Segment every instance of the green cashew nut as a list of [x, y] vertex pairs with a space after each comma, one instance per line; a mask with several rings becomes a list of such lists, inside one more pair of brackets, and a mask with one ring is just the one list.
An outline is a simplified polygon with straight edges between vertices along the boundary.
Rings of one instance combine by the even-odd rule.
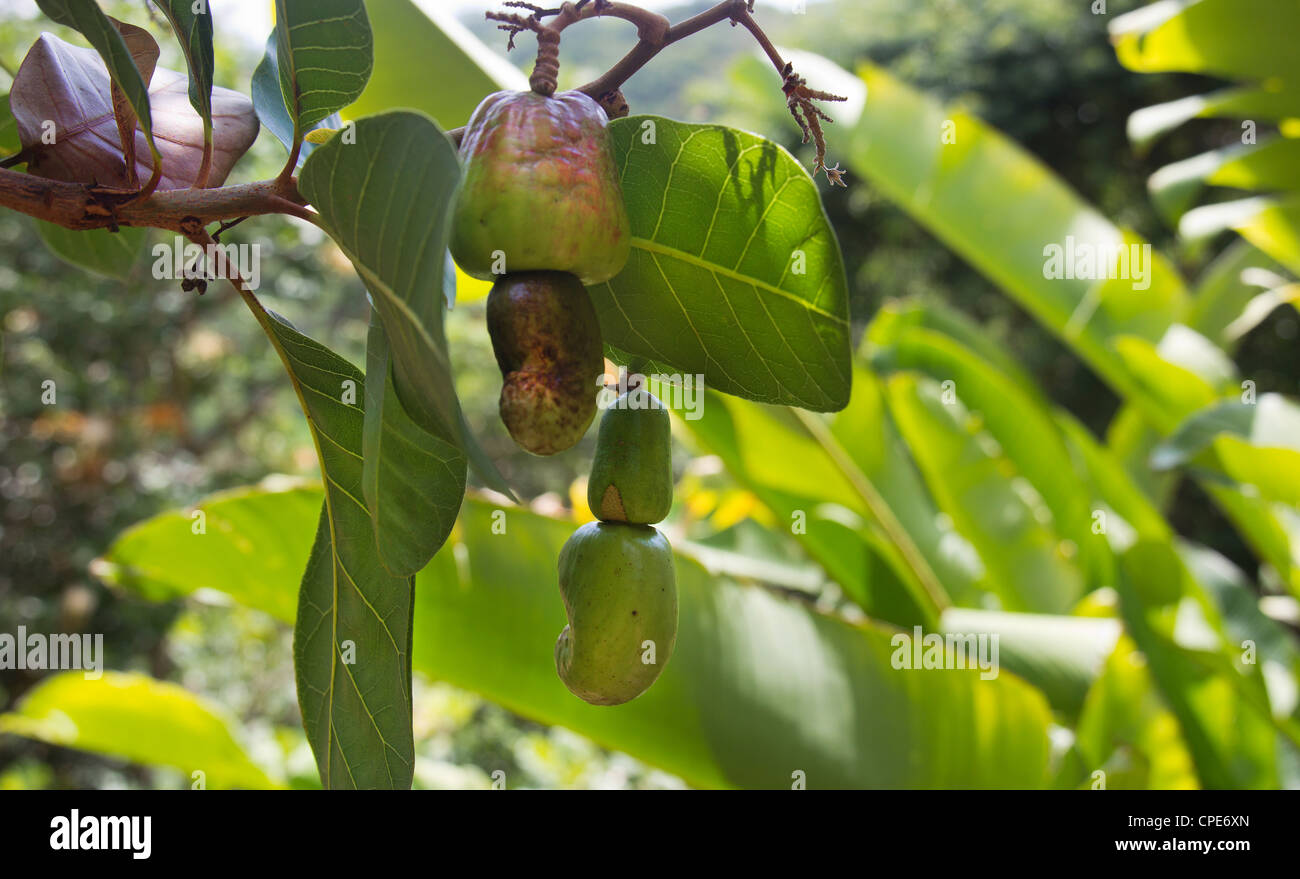
[[607, 281], [622, 269], [630, 254], [631, 236], [606, 116], [599, 104], [581, 92], [565, 92], [549, 98], [530, 92], [498, 92], [487, 97], [473, 113], [460, 142], [464, 173], [453, 216], [450, 246], [454, 259], [467, 274], [489, 281], [502, 272], [549, 270], [573, 273], [587, 286]]
[[486, 304], [487, 325], [503, 380], [498, 412], [514, 440], [527, 451], [537, 455], [551, 455], [569, 448], [581, 439], [596, 414], [597, 377], [605, 371], [598, 319], [585, 289], [574, 275], [561, 272], [521, 272], [502, 276], [494, 284]]
[[678, 609], [672, 551], [665, 537], [654, 527], [616, 523], [591, 522], [577, 529], [562, 549], [558, 563], [560, 589], [569, 622], [558, 636], [554, 653], [558, 675], [571, 692], [594, 705], [618, 705], [637, 697], [653, 684], [671, 656], [675, 643]]
[[664, 519], [670, 510], [673, 492], [669, 416], [667, 408], [648, 390], [637, 388], [622, 395], [605, 411], [600, 424], [595, 455], [587, 489], [588, 504], [593, 514], [602, 521], [653, 524]]

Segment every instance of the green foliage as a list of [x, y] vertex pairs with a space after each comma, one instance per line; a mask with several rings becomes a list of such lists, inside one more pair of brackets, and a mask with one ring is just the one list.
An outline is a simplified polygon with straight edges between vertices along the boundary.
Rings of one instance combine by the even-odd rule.
[[[461, 528], [417, 579], [413, 664], [417, 671], [474, 691], [541, 722], [563, 725], [705, 786], [788, 787], [796, 770], [804, 771], [812, 787], [1022, 787], [1043, 785], [1047, 754], [1045, 703], [1034, 690], [1010, 675], [981, 682], [978, 669], [901, 671], [890, 664], [894, 649], [888, 631], [855, 625], [710, 573], [680, 552], [675, 560], [681, 619], [673, 658], [654, 687], [631, 703], [614, 709], [590, 706], [574, 698], [555, 676], [551, 654], [554, 637], [566, 620], [552, 590], [539, 588], [540, 571], [551, 571], [573, 524], [471, 498], [462, 511]], [[292, 571], [256, 568], [257, 546], [276, 539], [253, 531], [241, 535], [253, 549], [247, 575], [289, 593], [296, 587]], [[154, 574], [176, 591], [189, 591], [188, 566], [180, 553], [160, 557]], [[261, 492], [264, 502], [287, 497], [280, 521], [310, 529], [313, 516], [293, 492]], [[493, 533], [493, 521], [504, 522], [504, 533]]]

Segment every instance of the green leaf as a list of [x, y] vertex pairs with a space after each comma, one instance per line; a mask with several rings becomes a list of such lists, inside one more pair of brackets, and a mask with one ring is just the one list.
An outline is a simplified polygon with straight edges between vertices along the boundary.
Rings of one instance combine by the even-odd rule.
[[122, 91], [135, 114], [140, 127], [148, 141], [157, 164], [158, 154], [153, 142], [151, 108], [147, 86], [120, 33], [94, 0], [37, 0], [38, 5], [44, 14], [56, 23], [73, 28], [82, 34], [103, 59], [112, 80]]
[[1183, 423], [1176, 432], [1152, 452], [1151, 467], [1161, 470], [1192, 464], [1200, 468], [1209, 468], [1237, 482], [1254, 486], [1261, 497], [1300, 507], [1300, 406], [1279, 394], [1265, 393], [1253, 402], [1232, 401], [1222, 402], [1198, 412]]
[[43, 242], [59, 258], [75, 266], [118, 280], [127, 280], [132, 274], [150, 237], [150, 230], [142, 227], [120, 227], [115, 232], [107, 229], [72, 230], [38, 219], [35, 226]]
[[431, 434], [416, 425], [403, 409], [392, 380], [387, 340], [378, 316], [372, 313], [367, 352], [367, 386], [363, 444], [364, 451], [363, 482], [366, 503], [371, 512], [376, 544], [381, 560], [391, 573], [409, 577], [424, 567], [445, 541], [455, 522], [465, 490], [466, 456], [452, 443]]
[[1293, 272], [1300, 272], [1300, 194], [1293, 193], [1282, 197], [1255, 197], [1201, 206], [1185, 213], [1179, 223], [1179, 232], [1183, 237], [1193, 241], [1209, 238], [1230, 228]]
[[412, 578], [391, 575], [380, 562], [370, 513], [364, 501], [362, 456], [364, 413], [354, 400], [365, 384], [361, 373], [347, 361], [264, 310], [250, 293], [244, 297], [282, 360], [308, 417], [327, 490], [309, 563], [302, 578], [294, 642], [295, 669], [304, 725], [326, 788], [410, 788], [414, 767], [410, 678]]
[[194, 0], [153, 0], [167, 18], [176, 36], [186, 60], [189, 77], [189, 95], [191, 104], [203, 121], [205, 149], [210, 152], [212, 140], [212, 92], [214, 76], [213, 24], [211, 12], [206, 3], [202, 4], [201, 11], [196, 11]]
[[[697, 562], [677, 556], [680, 621], [674, 656], [659, 681], [642, 697], [617, 708], [591, 706], [572, 696], [554, 674], [553, 644], [566, 619], [555, 583], [555, 558], [574, 525], [470, 497], [453, 538], [418, 577], [414, 668], [433, 677], [469, 689], [539, 722], [564, 726], [702, 786], [788, 788], [796, 772], [806, 773], [808, 787], [1036, 787], [1045, 784], [1048, 711], [1040, 694], [1010, 674], [982, 681], [977, 670], [910, 670], [894, 668], [890, 632], [852, 625], [756, 588], [709, 576]], [[292, 577], [259, 569], [255, 552], [245, 574], [287, 592], [295, 588]], [[286, 505], [285, 520], [305, 530], [312, 524], [299, 502]], [[189, 566], [177, 557], [167, 575], [183, 588], [189, 577]], [[240, 535], [255, 547], [272, 538], [255, 531]]]
[[276, 0], [276, 64], [283, 101], [294, 124], [293, 144], [298, 144], [308, 130], [354, 101], [364, 90], [373, 66], [373, 39], [364, 3], [360, 0]]
[[[124, 588], [157, 602], [197, 593], [228, 596], [247, 606], [258, 608], [281, 620], [293, 621], [297, 600], [296, 592], [276, 588], [279, 580], [298, 578], [312, 545], [313, 529], [299, 527], [303, 521], [314, 523], [322, 505], [322, 493], [317, 483], [301, 485], [278, 478], [258, 487], [238, 489], [211, 495], [192, 510], [168, 511], [141, 522], [119, 535], [102, 558], [95, 561], [91, 571], [106, 582]], [[171, 572], [188, 565], [189, 574], [182, 583], [168, 576]], [[270, 579], [246, 577], [250, 564], [269, 575]], [[242, 537], [252, 532], [265, 537], [253, 545]]]
[[211, 789], [238, 788], [258, 789], [284, 786], [257, 766], [237, 742], [227, 721], [211, 706], [178, 685], [135, 674], [111, 671], [96, 679], [88, 679], [83, 671], [75, 671], [49, 676], [24, 695], [13, 711], [0, 715], [0, 733], [10, 733], [61, 746], [75, 748], [149, 766], [171, 767], [189, 776], [202, 771], [204, 784]]
[[847, 283], [839, 247], [821, 204], [816, 185], [794, 158], [777, 144], [752, 134], [715, 125], [692, 125], [658, 117], [641, 116], [613, 121], [611, 130], [632, 230], [632, 252], [623, 271], [609, 282], [589, 288], [606, 342], [615, 350], [673, 366], [677, 372], [703, 375], [705, 383], [716, 390], [758, 401], [798, 406], [817, 411], [838, 411], [848, 403], [851, 382]]
[[887, 380], [885, 390], [891, 413], [941, 509], [951, 517], [957, 531], [973, 543], [1003, 609], [1011, 611], [1065, 613], [1085, 592], [1084, 573], [1072, 562], [1059, 537], [1048, 526], [1052, 515], [1040, 496], [974, 416], [956, 399], [948, 403], [937, 383], [902, 372]]
[[523, 90], [529, 88], [526, 76], [466, 29], [451, 12], [429, 2], [418, 6], [409, 0], [384, 0], [370, 3], [367, 10], [374, 36], [376, 57], [383, 60], [372, 75], [366, 89], [347, 112], [348, 118], [357, 118], [393, 109], [408, 108], [425, 112], [445, 130], [464, 125], [480, 101], [488, 94], [502, 89]]

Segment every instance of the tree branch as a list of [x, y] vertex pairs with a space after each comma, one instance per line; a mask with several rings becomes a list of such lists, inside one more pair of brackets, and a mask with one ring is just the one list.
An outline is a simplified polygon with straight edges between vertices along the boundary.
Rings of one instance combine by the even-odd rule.
[[211, 189], [170, 190], [155, 192], [142, 200], [133, 200], [137, 194], [85, 184], [57, 181], [0, 168], [0, 205], [67, 228], [79, 230], [125, 226], [152, 227], [181, 232], [197, 223], [201, 225], [248, 216], [274, 214], [288, 214], [320, 225], [317, 215], [305, 207], [306, 202], [298, 192], [295, 181], [263, 181]]

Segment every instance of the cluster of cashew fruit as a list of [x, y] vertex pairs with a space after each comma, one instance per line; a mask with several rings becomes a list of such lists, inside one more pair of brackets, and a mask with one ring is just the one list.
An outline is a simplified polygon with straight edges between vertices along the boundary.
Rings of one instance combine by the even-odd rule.
[[[516, 443], [536, 456], [568, 450], [584, 436], [594, 417], [604, 362], [599, 322], [584, 286], [608, 281], [624, 267], [630, 251], [630, 232], [604, 110], [584, 93], [568, 92], [549, 97], [531, 92], [500, 92], [485, 99], [470, 118], [460, 145], [465, 170], [453, 217], [451, 251], [464, 272], [494, 283], [487, 302], [487, 325], [503, 380], [499, 404], [500, 416]], [[587, 500], [598, 521], [580, 527], [565, 544], [558, 559], [559, 586], [569, 622], [554, 645], [558, 676], [575, 695], [592, 704], [617, 705], [637, 697], [654, 683], [673, 651], [677, 625], [677, 600], [672, 551], [665, 537], [653, 525], [667, 516], [672, 497], [669, 415], [661, 402], [641, 386], [620, 396], [601, 419]]]

